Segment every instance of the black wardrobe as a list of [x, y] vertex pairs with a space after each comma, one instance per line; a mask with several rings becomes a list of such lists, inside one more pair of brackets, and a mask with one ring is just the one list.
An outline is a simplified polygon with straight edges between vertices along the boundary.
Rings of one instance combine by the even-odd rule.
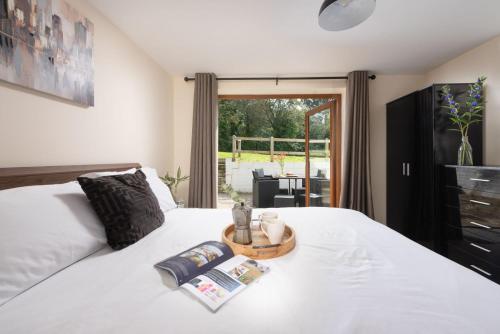
[[[412, 93], [387, 104], [387, 225], [411, 239], [439, 252], [443, 242], [440, 220], [440, 170], [439, 166], [446, 164], [456, 164], [461, 138], [459, 132], [448, 130], [454, 127], [449, 120], [448, 111], [443, 105], [441, 94], [443, 85], [434, 85], [426, 89]], [[469, 129], [469, 140], [473, 148], [474, 164], [479, 166], [483, 164], [482, 150], [482, 124], [476, 124]], [[468, 84], [450, 84], [451, 92], [455, 95], [458, 102], [463, 102], [467, 92]]]

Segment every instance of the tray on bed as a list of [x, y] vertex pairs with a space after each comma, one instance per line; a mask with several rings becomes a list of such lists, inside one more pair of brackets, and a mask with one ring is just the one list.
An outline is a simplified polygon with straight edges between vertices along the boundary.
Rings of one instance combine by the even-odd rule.
[[269, 259], [283, 256], [295, 248], [295, 231], [290, 226], [286, 225], [282, 243], [277, 245], [271, 245], [268, 239], [260, 229], [256, 230], [252, 228], [252, 244], [246, 245], [237, 244], [233, 242], [234, 224], [231, 224], [224, 229], [222, 235], [222, 241], [230, 247], [235, 255], [240, 254], [256, 260], [261, 259]]

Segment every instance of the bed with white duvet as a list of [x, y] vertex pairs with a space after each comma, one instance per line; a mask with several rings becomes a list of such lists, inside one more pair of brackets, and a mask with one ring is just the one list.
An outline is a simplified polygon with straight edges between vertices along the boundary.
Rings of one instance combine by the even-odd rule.
[[[72, 181], [65, 190], [75, 202], [59, 217], [52, 217], [56, 222], [46, 220], [48, 212], [31, 213], [27, 210], [16, 223], [6, 222], [16, 210], [13, 206], [14, 196], [0, 192], [0, 206], [9, 201], [0, 215], [3, 234], [0, 238], [0, 311], [0, 333], [219, 333], [495, 333], [499, 332], [498, 311], [500, 304], [500, 286], [461, 266], [409, 240], [397, 233], [357, 212], [340, 209], [318, 208], [276, 209], [282, 218], [296, 230], [297, 246], [292, 252], [280, 258], [264, 261], [270, 268], [269, 272], [214, 313], [209, 310], [183, 290], [169, 287], [167, 274], [153, 267], [155, 263], [205, 241], [221, 239], [221, 230], [232, 221], [230, 210], [177, 209], [165, 210], [165, 223], [140, 241], [120, 251], [114, 251], [106, 245], [102, 229], [94, 225], [92, 216], [76, 185]], [[32, 202], [36, 204], [48, 188], [42, 188]], [[45, 236], [43, 245], [37, 249], [39, 241], [33, 234]], [[65, 198], [60, 207], [68, 206], [68, 198], [58, 194], [56, 198]], [[29, 230], [17, 234], [15, 227]], [[24, 236], [25, 245], [15, 245]], [[46, 196], [54, 199], [54, 189]], [[51, 224], [56, 224], [53, 231], [47, 232]], [[30, 205], [30, 200], [23, 199], [24, 205]], [[13, 253], [17, 246], [21, 254]], [[47, 199], [46, 208], [51, 205]]]

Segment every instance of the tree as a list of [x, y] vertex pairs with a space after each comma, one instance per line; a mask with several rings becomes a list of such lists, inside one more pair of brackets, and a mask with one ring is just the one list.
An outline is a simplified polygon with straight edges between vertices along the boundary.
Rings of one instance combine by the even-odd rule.
[[[315, 107], [327, 102], [327, 100], [321, 99], [256, 99], [252, 100], [223, 100], [219, 101], [219, 151], [232, 151], [232, 136], [259, 137], [268, 137], [273, 136], [277, 138], [299, 138], [303, 139], [305, 136], [305, 113]], [[312, 122], [311, 133], [320, 138], [325, 138], [329, 132], [329, 123], [322, 120]], [[304, 151], [304, 145], [299, 143], [276, 143], [275, 149], [279, 151]], [[269, 150], [269, 143], [247, 142], [243, 144], [243, 149], [248, 149]]]

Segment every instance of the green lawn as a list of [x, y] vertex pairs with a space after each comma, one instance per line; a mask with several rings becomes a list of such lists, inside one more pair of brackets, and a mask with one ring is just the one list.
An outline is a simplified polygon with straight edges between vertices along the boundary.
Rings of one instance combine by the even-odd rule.
[[[241, 156], [240, 161], [247, 162], [270, 162], [270, 155], [268, 154], [246, 153], [242, 153]], [[305, 162], [305, 157], [301, 156], [286, 156], [285, 161], [286, 162]], [[230, 152], [218, 152], [218, 157], [221, 158], [232, 158], [232, 153]]]
[[[246, 153], [243, 153], [242, 152], [240, 161], [247, 162], [270, 162], [270, 155], [268, 154]], [[285, 161], [286, 162], [304, 162], [305, 164], [305, 157], [303, 156], [286, 156]], [[232, 153], [230, 152], [218, 152], [218, 157], [221, 158], [232, 158]], [[275, 161], [276, 163], [276, 158]]]

